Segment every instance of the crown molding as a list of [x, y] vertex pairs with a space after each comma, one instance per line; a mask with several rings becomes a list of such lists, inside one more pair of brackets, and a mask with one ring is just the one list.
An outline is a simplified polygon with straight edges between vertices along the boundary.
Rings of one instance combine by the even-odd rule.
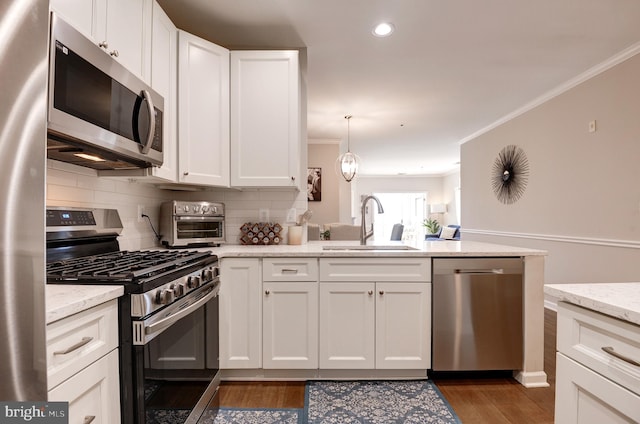
[[606, 60], [542, 95], [518, 109], [506, 115], [489, 125], [460, 140], [459, 144], [463, 144], [478, 137], [483, 134], [521, 115], [566, 92], [580, 84], [610, 69], [632, 57], [640, 53], [640, 42], [638, 42]]

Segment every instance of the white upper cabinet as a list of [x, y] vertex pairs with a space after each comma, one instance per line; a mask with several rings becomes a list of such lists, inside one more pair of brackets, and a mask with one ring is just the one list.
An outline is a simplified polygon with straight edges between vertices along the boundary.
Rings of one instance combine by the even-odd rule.
[[151, 16], [152, 0], [51, 0], [51, 9], [55, 11], [66, 21], [82, 32], [128, 69], [146, 81], [150, 80], [150, 60]]
[[151, 87], [164, 98], [163, 125], [163, 163], [161, 167], [151, 167], [152, 176], [175, 183], [177, 177], [177, 54], [178, 32], [175, 26], [158, 4], [154, 1], [153, 6], [152, 39], [151, 44]]
[[231, 51], [231, 185], [235, 187], [290, 187], [299, 189], [301, 132], [300, 127], [300, 79], [298, 51]]
[[229, 187], [229, 50], [183, 31], [179, 31], [178, 36], [179, 43], [178, 52], [178, 165], [178, 181], [187, 184]]

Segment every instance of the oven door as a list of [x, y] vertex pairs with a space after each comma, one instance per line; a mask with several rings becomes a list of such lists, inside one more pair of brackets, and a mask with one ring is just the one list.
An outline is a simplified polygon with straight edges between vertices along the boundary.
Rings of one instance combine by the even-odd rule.
[[175, 232], [177, 245], [195, 244], [202, 243], [218, 243], [224, 241], [224, 218], [220, 217], [177, 216], [175, 219]]
[[206, 288], [195, 301], [183, 303], [178, 308], [152, 320], [146, 319], [145, 332], [148, 338], [144, 344], [134, 346], [136, 357], [134, 363], [138, 364], [137, 403], [138, 422], [147, 424], [160, 423], [196, 423], [201, 419], [213, 422], [219, 406], [217, 393], [220, 382], [218, 359], [218, 298], [216, 285], [215, 289]]

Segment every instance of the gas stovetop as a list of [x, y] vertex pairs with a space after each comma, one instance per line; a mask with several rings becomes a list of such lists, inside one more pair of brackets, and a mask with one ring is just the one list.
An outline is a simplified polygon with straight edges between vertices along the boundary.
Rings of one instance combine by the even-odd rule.
[[61, 281], [92, 283], [110, 283], [135, 282], [148, 279], [174, 271], [190, 268], [194, 265], [203, 266], [216, 261], [217, 257], [208, 252], [190, 251], [175, 251], [120, 251], [102, 254], [55, 261], [48, 263], [46, 270], [48, 282], [63, 282]]

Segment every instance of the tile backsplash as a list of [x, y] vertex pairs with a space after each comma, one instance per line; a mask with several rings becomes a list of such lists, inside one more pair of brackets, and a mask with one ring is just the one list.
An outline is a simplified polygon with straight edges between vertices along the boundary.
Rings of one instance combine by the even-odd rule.
[[201, 191], [184, 191], [161, 189], [152, 184], [125, 178], [98, 177], [95, 170], [55, 161], [47, 160], [47, 190], [46, 197], [48, 206], [68, 206], [113, 208], [118, 210], [123, 223], [124, 228], [119, 240], [121, 250], [134, 250], [158, 247], [159, 243], [148, 220], [139, 220], [137, 215], [138, 205], [142, 205], [156, 232], [159, 232], [159, 214], [161, 202], [172, 200], [204, 200], [224, 203], [226, 208], [226, 239], [228, 244], [239, 244], [240, 227], [245, 222], [258, 222], [260, 209], [269, 209], [270, 221], [282, 223], [286, 229], [285, 217], [289, 208], [295, 208], [298, 216], [307, 209], [306, 192], [300, 192], [288, 189], [247, 189], [243, 190], [208, 188]]

